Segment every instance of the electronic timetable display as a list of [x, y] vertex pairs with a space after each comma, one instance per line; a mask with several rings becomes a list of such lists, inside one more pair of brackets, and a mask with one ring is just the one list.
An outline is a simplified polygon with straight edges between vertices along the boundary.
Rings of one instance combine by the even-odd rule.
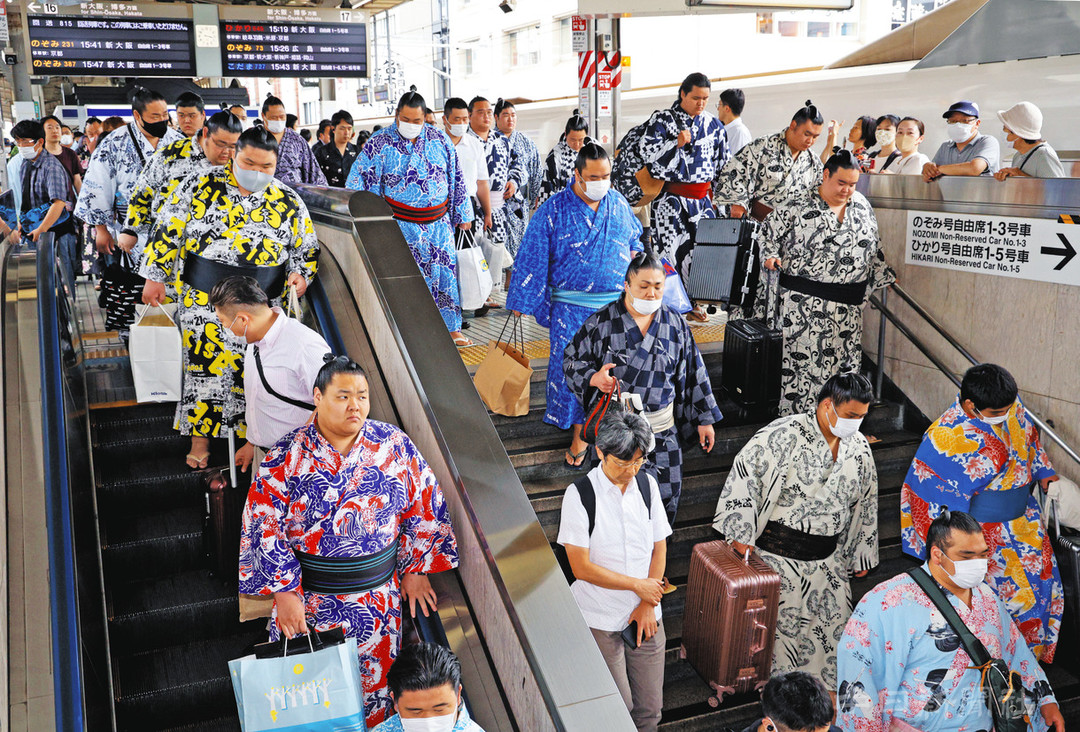
[[222, 63], [223, 73], [228, 76], [346, 77], [367, 77], [367, 58], [366, 27], [365, 23], [337, 22], [317, 22], [305, 20], [275, 19], [264, 21], [221, 21], [220, 26]]
[[183, 18], [123, 17], [64, 15], [27, 15], [31, 73], [36, 75], [145, 76], [196, 77], [193, 21]]

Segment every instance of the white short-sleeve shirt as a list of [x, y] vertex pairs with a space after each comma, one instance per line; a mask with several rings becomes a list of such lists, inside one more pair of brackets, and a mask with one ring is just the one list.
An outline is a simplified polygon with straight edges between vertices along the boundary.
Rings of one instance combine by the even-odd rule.
[[[589, 548], [589, 559], [596, 565], [620, 574], [637, 578], [647, 578], [655, 544], [672, 534], [656, 481], [648, 475], [651, 492], [650, 507], [648, 511], [637, 485], [633, 481], [623, 492], [608, 479], [599, 465], [588, 475], [593, 486], [596, 499], [595, 527], [590, 538], [588, 527], [588, 517], [575, 486], [569, 485], [563, 500], [558, 538], [558, 544]], [[611, 590], [577, 579], [571, 586], [571, 591], [589, 627], [608, 632], [621, 632], [628, 624], [630, 615], [641, 601], [638, 595], [630, 590]], [[657, 621], [661, 619], [661, 607], [659, 603], [654, 609]]]
[[455, 146], [461, 166], [462, 173], [467, 190], [469, 196], [476, 196], [478, 189], [478, 181], [489, 181], [489, 173], [483, 144], [474, 136], [465, 133]]

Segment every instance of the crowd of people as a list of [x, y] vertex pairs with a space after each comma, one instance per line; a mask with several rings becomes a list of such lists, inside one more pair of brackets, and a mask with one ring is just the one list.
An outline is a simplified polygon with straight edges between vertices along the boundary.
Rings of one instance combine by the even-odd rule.
[[[903, 575], [880, 584], [850, 612], [850, 578], [864, 576], [878, 564], [877, 471], [869, 443], [859, 430], [874, 395], [861, 370], [862, 308], [872, 292], [896, 280], [883, 255], [873, 209], [855, 187], [862, 174], [1060, 177], [1062, 165], [1041, 135], [1041, 113], [1027, 101], [997, 113], [1016, 152], [1011, 167], [1000, 167], [998, 140], [982, 133], [979, 105], [959, 100], [943, 113], [949, 140], [930, 158], [920, 152], [924, 122], [890, 114], [859, 119], [842, 142], [843, 122], [829, 122], [809, 99], [784, 129], [754, 138], [741, 120], [747, 96], [728, 88], [710, 112], [711, 82], [702, 74], [690, 74], [672, 104], [628, 132], [613, 156], [589, 138], [587, 121], [575, 113], [546, 160], [517, 126], [512, 102], [448, 98], [440, 120], [414, 90], [399, 99], [393, 123], [367, 134], [344, 109], [319, 125], [312, 146], [279, 98], [268, 96], [253, 127], [237, 106], [208, 115], [195, 93], [175, 99], [175, 122], [162, 95], [139, 88], [132, 97], [132, 121], [88, 119], [81, 139], [55, 117], [21, 121], [11, 130], [18, 152], [8, 165], [22, 237], [54, 232], [59, 259], [73, 277], [84, 273], [80, 236], [93, 244], [103, 266], [123, 261], [144, 280], [142, 301], [152, 306], [174, 301], [183, 339], [183, 386], [173, 428], [191, 438], [188, 466], [206, 468], [211, 438], [232, 434], [245, 440], [233, 459], [253, 474], [240, 545], [240, 590], [252, 614], [271, 616], [271, 638], [342, 626], [359, 643], [366, 721], [380, 729], [477, 729], [463, 706], [457, 660], [438, 646], [401, 647], [401, 604], [427, 615], [437, 600], [426, 575], [457, 566], [457, 548], [446, 502], [424, 457], [402, 430], [369, 418], [369, 388], [364, 370], [291, 316], [289, 295], [302, 296], [317, 273], [319, 242], [296, 183], [372, 191], [388, 202], [455, 345], [466, 346], [454, 250], [466, 233], [485, 238], [510, 317], [529, 314], [550, 331], [545, 421], [568, 431], [567, 465], [592, 469], [565, 492], [558, 536], [576, 579], [571, 589], [638, 730], [656, 730], [663, 703], [666, 548], [679, 507], [684, 446], [712, 450], [722, 416], [691, 328], [708, 318], [701, 305], [682, 316], [663, 301], [671, 277], [688, 277], [700, 221], [719, 216], [758, 219], [760, 266], [776, 272], [782, 346], [780, 417], [760, 430], [739, 452], [718, 497], [714, 526], [740, 553], [757, 552], [783, 578], [772, 680], [764, 689], [762, 730], [826, 730], [834, 720], [845, 730], [940, 729], [991, 727], [977, 669], [918, 577]], [[1009, 372], [988, 363], [968, 371], [956, 401], [928, 430], [902, 489], [902, 542], [990, 652], [1020, 674], [1033, 719], [1064, 732], [1062, 717], [1039, 662], [1054, 659], [1064, 602], [1061, 582], [1033, 491], [1057, 479]], [[581, 428], [591, 404], [615, 391], [626, 406], [601, 421], [591, 450]], [[767, 297], [762, 284], [753, 303], [728, 317], [762, 317]], [[825, 130], [825, 152], [811, 152]]]

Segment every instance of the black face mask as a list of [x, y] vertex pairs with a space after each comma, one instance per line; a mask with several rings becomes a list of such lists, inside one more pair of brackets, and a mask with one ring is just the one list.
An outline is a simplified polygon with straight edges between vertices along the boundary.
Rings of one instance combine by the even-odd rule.
[[168, 131], [168, 120], [150, 123], [141, 118], [140, 122], [143, 129], [146, 133], [152, 137], [159, 138], [163, 137]]

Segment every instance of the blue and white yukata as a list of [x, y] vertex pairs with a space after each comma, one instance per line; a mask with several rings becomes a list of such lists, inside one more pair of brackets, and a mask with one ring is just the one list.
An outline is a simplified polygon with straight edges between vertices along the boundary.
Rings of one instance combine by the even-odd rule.
[[[267, 596], [281, 592], [295, 592], [303, 598], [308, 629], [319, 632], [338, 627], [357, 640], [367, 725], [371, 728], [381, 723], [393, 705], [385, 677], [400, 649], [402, 612], [401, 579], [406, 573], [431, 573], [449, 570], [459, 565], [456, 542], [447, 506], [436, 478], [415, 444], [398, 427], [367, 419], [351, 449], [343, 455], [322, 436], [316, 420], [286, 435], [266, 454], [248, 494], [239, 546], [239, 592]], [[366, 591], [332, 595], [308, 589], [297, 552], [317, 557], [359, 559], [390, 551], [397, 568], [382, 585]], [[280, 638], [275, 605], [270, 640]]]
[[564, 141], [560, 141], [549, 153], [545, 162], [545, 168], [539, 200], [542, 203], [571, 184], [579, 151], [574, 150]]
[[[678, 101], [669, 108], [653, 112], [639, 143], [639, 152], [651, 177], [670, 183], [693, 184], [713, 184], [730, 155], [724, 124], [707, 111], [693, 118], [682, 109]], [[685, 281], [688, 276], [698, 221], [716, 216], [710, 190], [698, 198], [688, 198], [672, 192], [666, 187], [652, 204], [652, 219], [659, 252], [673, 264]], [[677, 144], [679, 132], [687, 129], [691, 131], [691, 142], [680, 148]]]
[[[913, 729], [923, 732], [979, 732], [993, 729], [992, 717], [980, 689], [981, 673], [963, 648], [959, 638], [932, 601], [906, 572], [878, 585], [861, 599], [848, 621], [837, 650], [839, 685], [837, 724], [846, 732], [888, 732], [895, 729]], [[972, 633], [981, 641], [992, 658], [1004, 659], [1011, 670], [1021, 674], [1032, 731], [1041, 732], [1048, 729], [1038, 708], [1056, 702], [1046, 676], [1007, 609], [989, 585], [983, 582], [972, 590], [970, 608], [944, 588], [945, 595]]]
[[[492, 227], [485, 235], [494, 243], [509, 246], [508, 241], [509, 224], [507, 220], [508, 210], [503, 199], [503, 193], [508, 180], [514, 180], [516, 187], [520, 190], [527, 180], [527, 174], [519, 161], [513, 161], [507, 138], [493, 129], [485, 141], [470, 127], [467, 134], [474, 136], [484, 148], [488, 168], [492, 221]], [[497, 285], [501, 281], [499, 273], [492, 273]]]
[[580, 401], [568, 388], [559, 364], [566, 346], [589, 316], [599, 308], [620, 298], [632, 252], [641, 250], [641, 228], [624, 197], [612, 190], [601, 200], [595, 213], [571, 188], [565, 188], [540, 206], [530, 221], [516, 261], [506, 304], [508, 309], [533, 315], [539, 324], [549, 328], [551, 366], [547, 370], [547, 410], [543, 420], [562, 429], [584, 423], [585, 416]]
[[[535, 205], [540, 192], [542, 180], [541, 159], [538, 151], [533, 141], [518, 130], [506, 135], [496, 129], [491, 133], [505, 138], [511, 153], [510, 163], [517, 189], [512, 197], [505, 202], [507, 214], [505, 219], [507, 228], [507, 248], [511, 255], [516, 257], [525, 232], [530, 213]], [[523, 182], [518, 179], [518, 175], [523, 175]]]
[[345, 188], [371, 191], [398, 205], [419, 209], [449, 205], [446, 213], [433, 223], [418, 223], [396, 216], [399, 225], [449, 332], [461, 331], [462, 322], [454, 240], [454, 230], [459, 224], [473, 222], [473, 207], [467, 192], [457, 155], [452, 142], [445, 132], [431, 125], [423, 125], [420, 135], [412, 142], [402, 138], [395, 123], [374, 133], [363, 147], [350, 171]]
[[673, 425], [656, 433], [656, 447], [644, 468], [657, 479], [669, 519], [673, 524], [681, 490], [683, 456], [681, 442], [696, 437], [697, 426], [719, 423], [723, 417], [712, 391], [709, 375], [688, 325], [677, 312], [665, 306], [658, 310], [644, 336], [627, 309], [624, 296], [589, 317], [566, 348], [563, 366], [569, 388], [587, 409], [595, 400], [597, 391], [589, 385], [590, 378], [606, 363], [616, 363], [611, 375], [619, 379], [624, 391], [641, 395], [644, 411], [655, 414], [672, 409]]

